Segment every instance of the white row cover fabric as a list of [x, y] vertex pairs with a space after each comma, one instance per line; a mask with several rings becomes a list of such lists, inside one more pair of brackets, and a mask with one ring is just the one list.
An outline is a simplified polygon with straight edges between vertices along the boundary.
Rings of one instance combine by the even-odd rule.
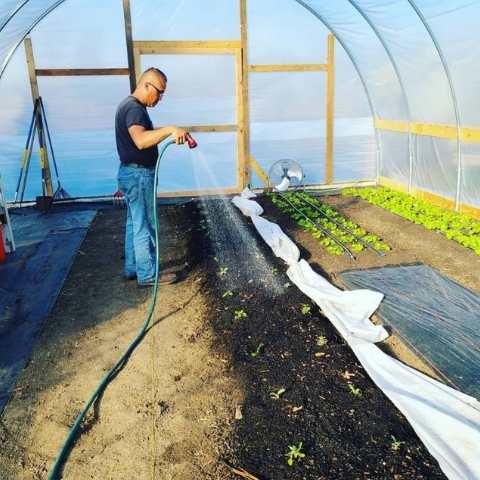
[[344, 338], [356, 338], [365, 340], [369, 342], [377, 342], [385, 340], [389, 335], [381, 325], [375, 325], [369, 320], [371, 316], [377, 309], [383, 298], [382, 293], [366, 290], [342, 291], [332, 285], [325, 279], [313, 271], [308, 263], [303, 259], [297, 263], [291, 265], [287, 272], [288, 277], [310, 298], [321, 308], [323, 313], [334, 325]]
[[[246, 216], [250, 216], [259, 233], [272, 248], [276, 256], [282, 258], [289, 266], [287, 273], [292, 282], [321, 308], [323, 313], [333, 324], [349, 345], [370, 377], [404, 415], [431, 454], [439, 463], [442, 470], [450, 480], [480, 480], [480, 403], [475, 399], [441, 383], [392, 358], [373, 343], [386, 339], [388, 335], [385, 329], [370, 322], [369, 318], [377, 309], [383, 298], [381, 293], [367, 290], [341, 291], [315, 272], [304, 259], [299, 260], [298, 248], [279, 226], [260, 217], [254, 213], [263, 210], [257, 202], [234, 196], [232, 202], [239, 207]], [[243, 197], [249, 196], [248, 191], [243, 191]], [[292, 249], [292, 243], [297, 250]]]

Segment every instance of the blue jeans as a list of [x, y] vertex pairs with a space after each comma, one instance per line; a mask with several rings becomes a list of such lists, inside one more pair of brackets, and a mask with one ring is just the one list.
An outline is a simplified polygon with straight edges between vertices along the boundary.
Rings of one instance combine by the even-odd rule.
[[154, 188], [154, 169], [139, 168], [122, 164], [119, 169], [118, 176], [119, 189], [125, 196], [127, 207], [127, 215], [125, 239], [125, 261], [124, 274], [128, 277], [136, 275], [139, 283], [148, 281], [155, 277], [156, 268], [153, 194]]

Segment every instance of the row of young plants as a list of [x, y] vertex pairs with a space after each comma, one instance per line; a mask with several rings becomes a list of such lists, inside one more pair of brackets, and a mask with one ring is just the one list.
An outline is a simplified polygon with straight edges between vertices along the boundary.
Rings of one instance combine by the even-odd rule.
[[[327, 231], [350, 249], [353, 253], [358, 253], [365, 249], [365, 245], [357, 239], [360, 238], [376, 250], [382, 252], [386, 252], [391, 250], [390, 246], [385, 243], [377, 236], [368, 232], [352, 221], [344, 217], [332, 207], [323, 203], [313, 196], [305, 192], [289, 192], [281, 194], [272, 192], [267, 194], [274, 205], [289, 215], [305, 230], [310, 232], [328, 252], [334, 255], [340, 255], [344, 253], [343, 249], [321, 229]], [[346, 227], [351, 233], [340, 226]]]
[[386, 187], [373, 187], [371, 188], [349, 188], [342, 191], [342, 195], [362, 198], [370, 203], [381, 207], [404, 218], [409, 220], [416, 224], [422, 225], [431, 230], [439, 231], [449, 239], [453, 240], [462, 245], [473, 250], [476, 254], [480, 256], [480, 222], [467, 215], [436, 206], [403, 192], [395, 191]]

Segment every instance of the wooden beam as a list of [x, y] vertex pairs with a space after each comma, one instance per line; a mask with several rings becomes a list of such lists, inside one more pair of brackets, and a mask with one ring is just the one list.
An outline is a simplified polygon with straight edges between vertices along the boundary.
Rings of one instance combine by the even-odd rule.
[[175, 54], [201, 53], [205, 54], [226, 53], [232, 54], [241, 46], [239, 41], [230, 40], [224, 41], [219, 40], [217, 41], [134, 41], [133, 46], [139, 49], [140, 54], [166, 54], [170, 53]]
[[55, 76], [98, 76], [129, 75], [130, 71], [128, 68], [83, 68], [79, 69], [36, 69], [36, 76], [46, 76], [50, 77]]
[[25, 49], [27, 65], [29, 77], [33, 104], [39, 97], [39, 92], [34, 59], [32, 43], [30, 37], [26, 37], [24, 41], [24, 45]]
[[[42, 180], [42, 190], [44, 195], [52, 197], [53, 195], [53, 188], [52, 184], [51, 173], [48, 156], [45, 133], [43, 128], [42, 113], [41, 108], [38, 106], [36, 116], [36, 128], [38, 133], [39, 145], [39, 152]], [[32, 43], [30, 37], [25, 37], [24, 42], [27, 65], [29, 76], [33, 104], [35, 105], [40, 96], [39, 92]]]
[[[375, 121], [375, 128], [382, 130], [392, 131], [402, 133], [407, 133], [410, 131], [417, 135], [456, 140], [457, 136], [457, 130], [455, 126], [451, 125], [434, 124], [418, 123], [414, 122], [410, 123], [403, 121], [383, 119], [376, 118]], [[463, 142], [470, 143], [480, 143], [480, 128], [466, 127], [462, 127], [460, 130], [460, 138]]]
[[135, 81], [135, 85], [137, 84], [140, 78], [142, 72], [141, 61], [141, 57], [140, 50], [134, 44], [133, 49], [133, 53], [134, 61], [133, 59], [134, 69]]
[[192, 126], [182, 126], [183, 129], [189, 132], [201, 132], [199, 133], [206, 132], [206, 133], [213, 132], [237, 132], [237, 125], [194, 125]]
[[327, 99], [326, 122], [326, 154], [325, 177], [325, 181], [327, 185], [333, 183], [334, 173], [333, 159], [334, 139], [334, 99], [335, 77], [334, 72], [335, 50], [335, 39], [334, 35], [330, 33], [328, 36], [327, 52], [328, 52], [327, 62], [328, 66], [327, 77]]
[[267, 175], [252, 155], [250, 155], [249, 158], [249, 165], [255, 172], [262, 181], [263, 182], [265, 186], [269, 186], [269, 180]]
[[316, 72], [314, 71], [327, 72], [328, 70], [328, 64], [277, 64], [279, 65], [274, 64], [266, 65], [251, 65], [247, 68], [249, 72]]
[[238, 147], [239, 151], [238, 176], [237, 178], [239, 187], [242, 191], [250, 181], [249, 157], [250, 153], [249, 144], [250, 140], [249, 127], [249, 87], [248, 83], [249, 79], [248, 68], [248, 30], [247, 7], [247, 0], [239, 0], [240, 14], [240, 33], [241, 37], [240, 41], [241, 45], [240, 54], [240, 58], [237, 57], [237, 72], [240, 71], [240, 74], [237, 73], [237, 94], [238, 102], [237, 123], [239, 127]]
[[156, 197], [163, 198], [189, 197], [209, 196], [220, 195], [230, 195], [237, 194], [241, 191], [236, 187], [227, 187], [223, 188], [214, 188], [208, 189], [190, 190], [170, 192], [159, 192]]
[[125, 34], [127, 53], [129, 71], [130, 89], [132, 93], [135, 90], [136, 86], [135, 64], [133, 48], [132, 24], [131, 19], [130, 0], [123, 0], [124, 21], [125, 27]]

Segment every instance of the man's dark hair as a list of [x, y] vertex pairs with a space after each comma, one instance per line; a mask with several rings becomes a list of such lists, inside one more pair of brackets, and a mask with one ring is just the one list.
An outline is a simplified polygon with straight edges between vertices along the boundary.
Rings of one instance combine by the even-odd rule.
[[162, 71], [159, 69], [155, 67], [151, 67], [146, 70], [145, 70], [144, 74], [150, 72], [154, 72], [160, 75], [167, 84], [167, 82], [168, 80], [166, 74]]

